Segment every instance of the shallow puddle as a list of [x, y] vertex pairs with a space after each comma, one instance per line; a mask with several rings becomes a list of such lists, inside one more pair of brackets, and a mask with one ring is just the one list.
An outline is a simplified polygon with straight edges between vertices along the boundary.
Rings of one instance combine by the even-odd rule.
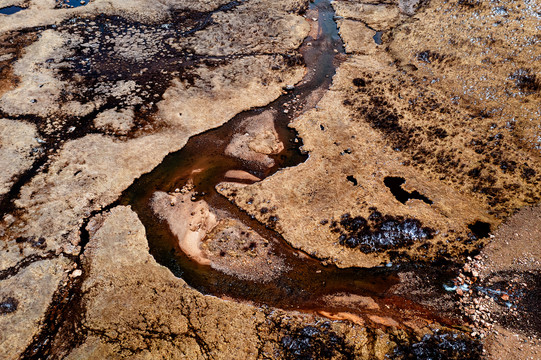
[[376, 31], [376, 33], [373, 37], [374, 40], [377, 45], [381, 45], [383, 44], [382, 39], [383, 32], [379, 31]]
[[67, 7], [73, 8], [87, 5], [89, 1], [90, 0], [64, 0], [63, 2], [62, 0], [62, 5], [66, 6]]
[[9, 6], [0, 9], [0, 14], [9, 15], [11, 15], [23, 10], [25, 10], [25, 8], [17, 6]]

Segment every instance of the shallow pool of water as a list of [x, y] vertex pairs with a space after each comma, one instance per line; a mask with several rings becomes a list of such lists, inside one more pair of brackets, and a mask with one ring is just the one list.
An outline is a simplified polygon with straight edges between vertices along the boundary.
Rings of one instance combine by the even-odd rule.
[[25, 8], [17, 6], [8, 6], [10, 7], [5, 7], [0, 9], [0, 14], [9, 15], [11, 15], [23, 10], [25, 10]]

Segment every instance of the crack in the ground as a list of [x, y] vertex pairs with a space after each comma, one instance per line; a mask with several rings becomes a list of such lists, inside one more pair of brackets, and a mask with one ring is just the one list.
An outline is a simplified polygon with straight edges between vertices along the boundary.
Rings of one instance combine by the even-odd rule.
[[[34, 337], [32, 342], [23, 353], [21, 359], [41, 359], [57, 356], [61, 353], [67, 354], [72, 349], [83, 342], [86, 336], [81, 320], [86, 312], [83, 301], [83, 294], [81, 289], [86, 277], [82, 260], [86, 246], [90, 240], [90, 235], [87, 228], [89, 221], [96, 216], [111, 209], [116, 205], [116, 201], [103, 208], [93, 211], [88, 217], [84, 218], [80, 230], [80, 241], [79, 245], [81, 250], [77, 256], [67, 256], [76, 264], [76, 268], [84, 271], [81, 276], [71, 279], [65, 283], [60, 285], [55, 292], [47, 310], [39, 331]], [[60, 339], [56, 337], [60, 335]]]

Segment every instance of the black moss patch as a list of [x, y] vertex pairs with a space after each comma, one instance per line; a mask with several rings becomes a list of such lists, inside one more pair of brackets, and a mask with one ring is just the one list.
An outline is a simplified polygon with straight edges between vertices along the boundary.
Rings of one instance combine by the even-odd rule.
[[0, 302], [0, 315], [3, 315], [15, 312], [17, 310], [18, 306], [18, 302], [15, 298], [11, 297], [7, 297]]
[[354, 350], [352, 346], [346, 344], [345, 339], [334, 332], [330, 330], [330, 326], [327, 322], [322, 325], [317, 327], [313, 326], [308, 326], [298, 329], [290, 330], [288, 334], [281, 338], [281, 343], [283, 351], [283, 359], [307, 360], [330, 359], [354, 359]]
[[415, 56], [418, 60], [426, 63], [439, 62], [443, 61], [445, 58], [445, 56], [441, 54], [428, 50], [420, 52]]
[[389, 358], [400, 360], [411, 359], [419, 360], [419, 359], [442, 360], [472, 360], [481, 359], [482, 351], [482, 345], [477, 341], [471, 339], [465, 336], [452, 333], [442, 333], [444, 334], [425, 335], [420, 342], [412, 344], [402, 345], [398, 346], [395, 350], [393, 356]]
[[527, 164], [524, 164], [522, 169], [521, 176], [523, 179], [527, 181], [531, 181], [533, 177], [537, 176], [536, 175], [536, 171], [528, 166]]
[[408, 128], [400, 124], [400, 120], [403, 116], [393, 111], [391, 106], [384, 98], [377, 96], [372, 96], [369, 106], [362, 106], [357, 109], [358, 113], [364, 116], [370, 126], [376, 130], [381, 131], [387, 140], [392, 144], [394, 149], [398, 151], [402, 151], [415, 145], [416, 141], [414, 137], [415, 133], [415, 129]]
[[365, 80], [361, 78], [356, 78], [352, 80], [353, 85], [354, 85], [358, 87], [362, 87], [366, 86], [366, 80]]
[[428, 204], [433, 204], [433, 202], [428, 198], [420, 193], [416, 190], [412, 192], [408, 192], [400, 187], [405, 183], [405, 179], [401, 177], [384, 177], [384, 183], [390, 190], [397, 200], [404, 204], [411, 199], [418, 199]]
[[365, 253], [369, 253], [407, 246], [412, 244], [416, 241], [433, 238], [435, 231], [428, 227], [423, 227], [419, 220], [400, 216], [383, 215], [374, 208], [371, 208], [371, 215], [366, 219], [359, 216], [353, 217], [349, 214], [342, 215], [339, 222], [335, 221], [331, 222], [331, 232], [340, 233], [339, 240], [340, 245], [346, 246], [350, 248], [356, 248]]

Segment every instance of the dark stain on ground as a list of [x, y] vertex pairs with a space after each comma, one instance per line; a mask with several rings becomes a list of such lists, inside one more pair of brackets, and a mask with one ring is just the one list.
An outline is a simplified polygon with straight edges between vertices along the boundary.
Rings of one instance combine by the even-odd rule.
[[0, 302], [0, 315], [3, 315], [12, 313], [16, 311], [19, 303], [18, 300], [12, 297], [7, 297]]
[[[83, 324], [83, 320], [86, 310], [84, 301], [82, 287], [86, 278], [84, 257], [63, 254], [75, 263], [75, 268], [83, 270], [82, 276], [71, 278], [67, 282], [62, 282], [55, 292], [42, 321], [41, 331], [34, 336], [32, 341], [21, 355], [21, 359], [64, 359], [72, 349], [81, 345], [88, 334], [88, 330]], [[83, 251], [90, 240], [90, 235], [87, 229], [88, 222], [101, 212], [109, 211], [118, 204], [116, 202], [106, 206], [100, 210], [93, 211], [82, 223], [80, 229], [80, 240], [79, 245]]]
[[399, 345], [395, 350], [392, 359], [401, 360], [411, 359], [412, 360], [422, 359], [439, 360], [476, 360], [482, 358], [482, 346], [480, 342], [471, 339], [462, 334], [452, 333], [436, 333], [433, 335], [426, 334], [419, 342], [412, 344]]
[[375, 208], [371, 208], [371, 213], [367, 220], [360, 216], [353, 217], [349, 214], [342, 215], [339, 221], [332, 221], [330, 225], [332, 231], [336, 233], [340, 233], [339, 240], [340, 245], [350, 248], [356, 248], [365, 253], [377, 252], [409, 246], [415, 242], [433, 238], [435, 231], [428, 227], [423, 227], [419, 220], [400, 216], [383, 215]]
[[33, 236], [29, 237], [19, 237], [15, 239], [16, 243], [21, 244], [26, 243], [35, 248], [44, 249], [46, 249], [47, 245], [46, 243], [46, 239], [42, 237], [38, 237]]
[[[413, 166], [424, 172], [438, 177], [443, 182], [481, 196], [490, 208], [489, 213], [501, 217], [511, 214], [518, 198], [523, 203], [537, 203], [540, 199], [538, 192], [529, 190], [540, 182], [538, 165], [531, 160], [520, 162], [516, 159], [524, 158], [524, 148], [516, 144], [516, 127], [512, 122], [498, 123], [492, 113], [477, 109], [463, 109], [457, 112], [447, 101], [436, 94], [429, 92], [419, 80], [406, 80], [399, 76], [388, 82], [374, 80], [370, 73], [365, 72], [352, 79], [353, 86], [342, 103], [350, 109], [353, 119], [367, 124], [380, 133], [391, 149], [401, 152], [408, 159], [404, 162], [404, 166]], [[428, 51], [419, 53], [419, 61], [434, 63], [447, 61], [446, 56]], [[533, 79], [533, 74], [525, 70], [516, 74], [516, 81], [528, 88], [539, 79]], [[471, 134], [454, 130], [465, 126], [472, 126]], [[469, 231], [464, 227], [463, 232]]]
[[307, 360], [330, 359], [355, 359], [353, 346], [347, 344], [345, 338], [337, 334], [330, 329], [330, 323], [326, 322], [317, 326], [307, 326], [295, 329], [289, 329], [286, 335], [281, 338], [281, 343], [283, 351], [283, 358], [290, 360]]
[[439, 62], [443, 61], [446, 57], [443, 55], [433, 51], [428, 50], [420, 52], [416, 56], [417, 60], [418, 60], [425, 63], [430, 64], [433, 62]]
[[12, 65], [20, 56], [24, 50], [25, 47], [29, 45], [37, 39], [37, 33], [31, 29], [25, 29], [20, 31], [11, 31], [4, 34], [0, 35], [0, 57], [6, 56], [5, 60], [0, 61], [0, 97], [6, 91], [13, 88], [19, 83], [19, 79], [14, 76], [12, 70]]
[[135, 88], [133, 92], [138, 99], [135, 105], [136, 118], [140, 122], [135, 125], [139, 127], [146, 125], [150, 114], [154, 113], [156, 109], [155, 105], [160, 99], [174, 77], [193, 84], [196, 77], [193, 72], [194, 68], [201, 65], [215, 67], [227, 62], [229, 57], [211, 57], [195, 55], [190, 49], [183, 49], [173, 46], [180, 38], [187, 37], [212, 24], [212, 14], [219, 11], [228, 11], [241, 3], [235, 1], [225, 5], [212, 12], [178, 11], [171, 16], [171, 22], [167, 24], [146, 24], [129, 20], [122, 17], [101, 15], [90, 19], [76, 18], [64, 23], [57, 30], [82, 37], [82, 44], [94, 44], [97, 46], [75, 46], [74, 53], [68, 60], [68, 65], [63, 69], [62, 76], [64, 80], [74, 81], [75, 75], [79, 75], [78, 86], [81, 92], [73, 94], [65, 94], [63, 101], [75, 100], [83, 103], [100, 98], [105, 98], [106, 104], [101, 106], [101, 110], [126, 107], [134, 100], [129, 97], [109, 95], [106, 88], [111, 88], [119, 81], [135, 81]]
[[[134, 136], [147, 126], [155, 129], [157, 125], [153, 117], [157, 108], [156, 104], [170, 85], [173, 78], [177, 78], [186, 83], [193, 85], [198, 77], [195, 73], [198, 67], [214, 68], [240, 57], [253, 56], [258, 54], [242, 54], [226, 56], [211, 56], [195, 54], [192, 49], [178, 47], [178, 39], [189, 37], [213, 24], [213, 14], [231, 10], [243, 2], [233, 1], [209, 12], [179, 11], [171, 13], [170, 22], [165, 24], [142, 23], [117, 16], [100, 15], [93, 18], [75, 18], [67, 21], [58, 27], [58, 31], [79, 37], [83, 45], [73, 44], [73, 54], [67, 59], [67, 64], [61, 71], [62, 78], [67, 81], [74, 82], [78, 91], [64, 94], [62, 101], [74, 100], [82, 103], [95, 102], [97, 98], [104, 101], [96, 112], [117, 108], [133, 107], [135, 114]], [[285, 68], [302, 64], [302, 58], [296, 54], [265, 54], [274, 58], [273, 70], [279, 72]], [[136, 84], [130, 96], [116, 95], [111, 91], [119, 81], [132, 81]]]
[[393, 110], [389, 103], [382, 97], [378, 96], [371, 97], [370, 106], [357, 109], [359, 114], [363, 114], [371, 127], [382, 132], [387, 140], [391, 142], [395, 150], [400, 151], [412, 146], [418, 141], [414, 137], [415, 129], [408, 128], [401, 125], [399, 121], [403, 116], [393, 111]]
[[353, 84], [358, 87], [363, 87], [367, 85], [366, 80], [365, 80], [361, 78], [356, 78], [352, 80], [352, 82]]
[[516, 87], [528, 94], [537, 93], [541, 92], [541, 80], [537, 78], [537, 75], [528, 69], [519, 69], [509, 76], [510, 79], [514, 81]]
[[397, 200], [403, 204], [405, 204], [408, 200], [413, 199], [417, 199], [422, 201], [428, 204], [433, 204], [433, 202], [428, 198], [420, 193], [416, 190], [409, 192], [401, 188], [403, 184], [407, 181], [402, 177], [395, 177], [389, 176], [384, 178], [384, 183], [390, 190]]
[[[19, 195], [20, 190], [39, 171], [46, 172], [50, 155], [55, 153], [64, 143], [94, 133], [104, 133], [122, 138], [134, 137], [149, 129], [154, 130], [161, 126], [155, 122], [156, 105], [174, 77], [193, 83], [195, 79], [193, 71], [196, 66], [216, 67], [238, 56], [224, 57], [197, 56], [188, 49], [177, 49], [169, 44], [180, 37], [186, 37], [212, 24], [212, 14], [223, 11], [229, 11], [243, 2], [233, 1], [208, 12], [178, 11], [172, 13], [170, 24], [146, 24], [115, 16], [100, 15], [92, 18], [73, 18], [58, 25], [23, 29], [0, 37], [0, 55], [13, 54], [12, 58], [0, 63], [0, 95], [17, 84], [18, 79], [11, 75], [12, 65], [21, 55], [24, 48], [38, 39], [39, 32], [48, 29], [76, 36], [81, 42], [69, 41], [66, 45], [72, 54], [66, 59], [46, 61], [43, 66], [58, 69], [60, 78], [74, 85], [74, 91], [61, 93], [61, 102], [77, 101], [83, 104], [102, 103], [87, 115], [79, 116], [56, 114], [46, 118], [34, 115], [22, 115], [12, 116], [0, 110], [0, 118], [29, 121], [37, 126], [40, 138], [45, 141], [41, 146], [41, 154], [32, 167], [18, 177], [8, 193], [0, 197], [0, 209], [5, 213], [16, 211], [12, 201]], [[134, 106], [134, 130], [125, 136], [94, 128], [93, 120], [100, 112], [111, 109], [123, 110], [135, 98], [123, 95], [115, 96], [108, 91], [117, 81], [135, 81], [136, 88], [132, 93], [138, 99]], [[273, 69], [278, 72], [286, 68], [304, 63], [300, 54], [288, 54], [270, 54], [275, 59]], [[130, 32], [141, 35], [145, 40], [135, 52], [117, 51], [113, 41], [121, 36], [132, 36], [125, 43], [128, 47], [137, 43]], [[137, 59], [137, 55], [145, 55], [150, 50], [157, 52], [144, 59]], [[51, 119], [59, 124], [50, 129], [49, 124]], [[150, 34], [156, 36], [149, 41], [144, 37]]]

